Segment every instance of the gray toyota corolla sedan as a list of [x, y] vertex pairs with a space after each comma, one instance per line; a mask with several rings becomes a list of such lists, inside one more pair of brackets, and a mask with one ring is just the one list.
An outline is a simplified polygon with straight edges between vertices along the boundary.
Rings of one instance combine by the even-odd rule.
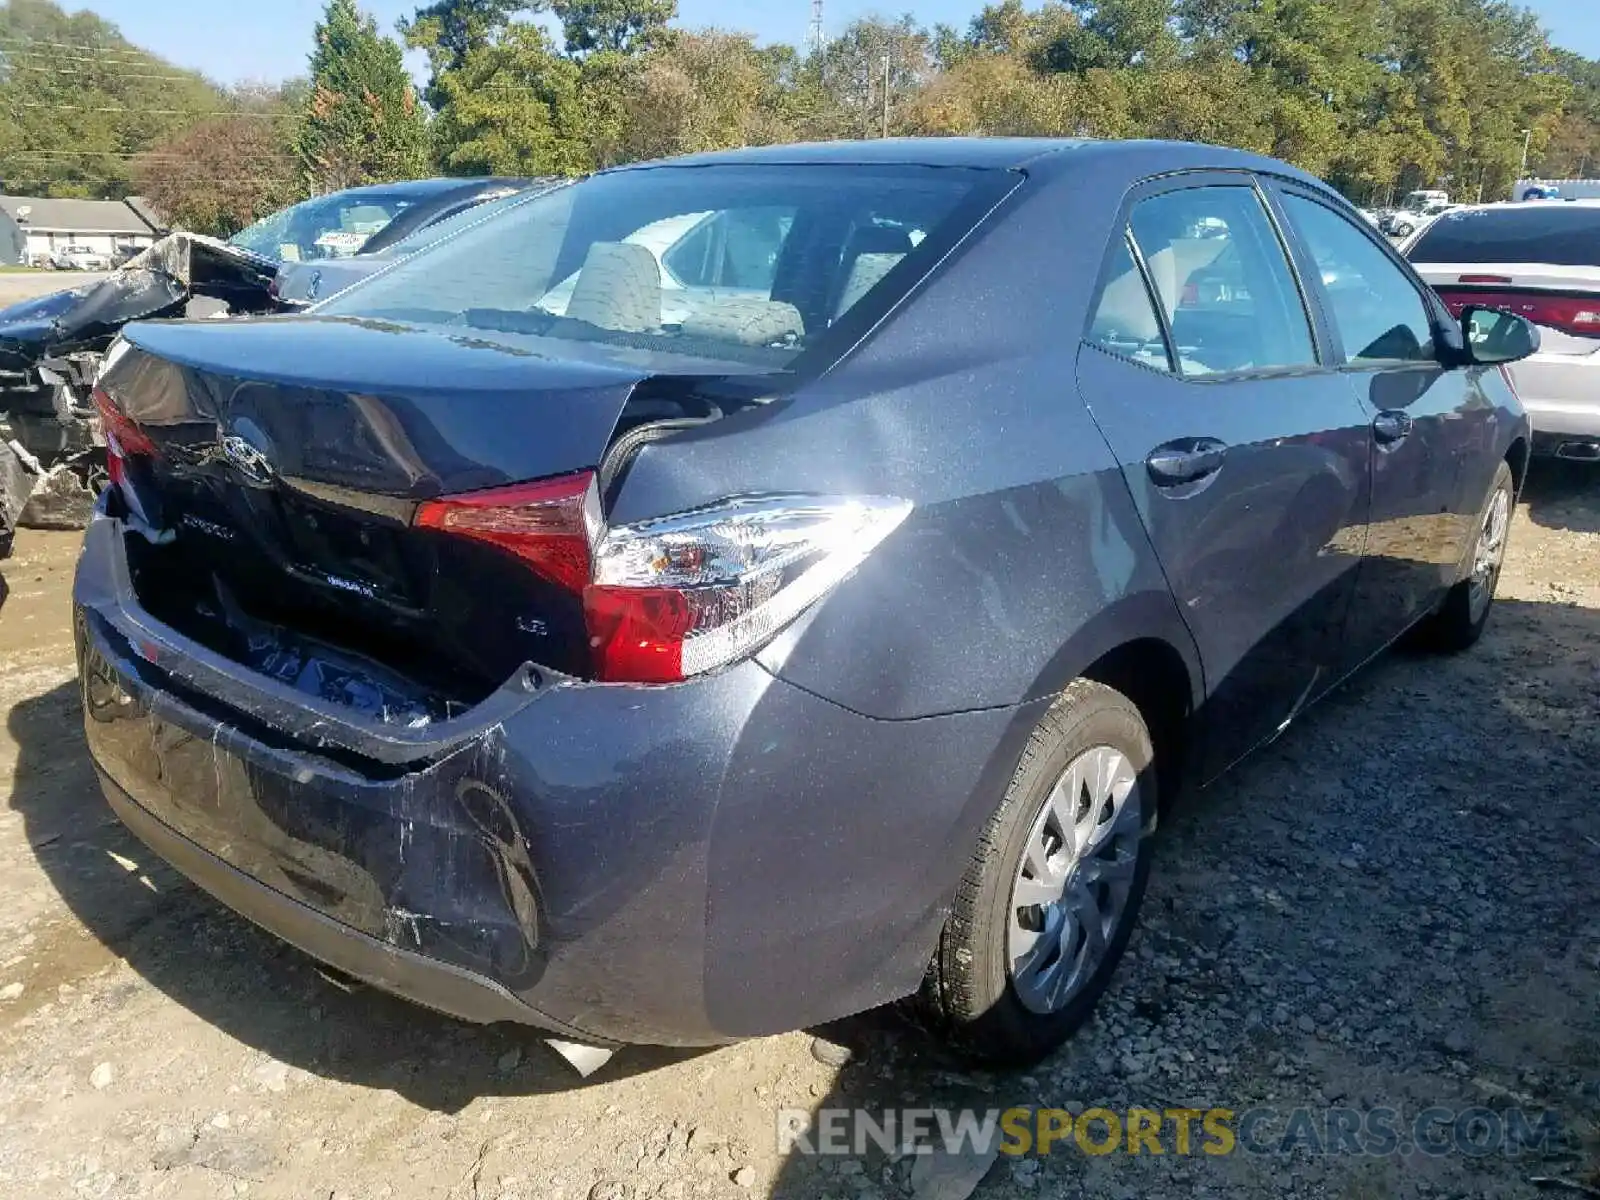
[[1538, 335], [1518, 316], [1469, 308], [1456, 320], [1358, 212], [1314, 178], [1267, 158], [1196, 145], [950, 139], [762, 148], [617, 169], [515, 205], [302, 316], [131, 325], [111, 351], [98, 388], [114, 476], [88, 532], [74, 592], [88, 741], [112, 806], [138, 835], [226, 904], [335, 968], [467, 1020], [527, 1022], [566, 1047], [712, 1043], [799, 1028], [914, 994], [951, 1039], [981, 1060], [1022, 1063], [1050, 1051], [1087, 1017], [1130, 939], [1160, 808], [1279, 734], [1341, 680], [1410, 630], [1453, 651], [1472, 645], [1488, 619], [1530, 431], [1502, 365], [1534, 351]]

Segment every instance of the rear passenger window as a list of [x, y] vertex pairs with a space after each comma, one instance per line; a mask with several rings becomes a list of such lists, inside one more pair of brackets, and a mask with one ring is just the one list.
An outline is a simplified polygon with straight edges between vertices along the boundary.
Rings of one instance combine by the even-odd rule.
[[1160, 321], [1143, 277], [1136, 265], [1125, 237], [1118, 240], [1104, 271], [1102, 289], [1088, 337], [1089, 341], [1114, 354], [1163, 370], [1172, 369]]
[[1162, 193], [1138, 203], [1132, 211], [1131, 228], [1168, 321], [1179, 369], [1185, 377], [1313, 366], [1316, 358], [1309, 321], [1290, 267], [1269, 218], [1255, 190], [1245, 186], [1215, 186]]
[[1436, 360], [1432, 319], [1423, 298], [1404, 272], [1359, 229], [1323, 204], [1292, 194], [1285, 196], [1285, 207], [1318, 270], [1347, 359], [1354, 363], [1391, 362], [1431, 362]]

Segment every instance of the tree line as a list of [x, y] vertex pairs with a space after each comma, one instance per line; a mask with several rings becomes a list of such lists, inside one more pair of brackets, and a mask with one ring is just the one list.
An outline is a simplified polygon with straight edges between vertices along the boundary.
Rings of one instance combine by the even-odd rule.
[[[1414, 187], [1441, 185], [1463, 200], [1505, 198], [1523, 165], [1547, 178], [1600, 174], [1600, 63], [1552, 46], [1534, 15], [1507, 0], [1057, 0], [989, 3], [963, 28], [877, 18], [856, 20], [808, 52], [723, 30], [678, 28], [674, 0], [433, 0], [387, 34], [351, 0], [329, 0], [314, 33], [307, 77], [278, 87], [223, 89], [134, 46], [89, 12], [69, 16], [49, 0], [9, 0], [0, 10], [0, 182], [10, 193], [114, 197], [142, 191], [185, 227], [226, 234], [295, 198], [340, 187], [429, 174], [576, 175], [626, 161], [740, 145], [849, 137], [970, 134], [1180, 138], [1239, 146], [1283, 158], [1328, 179], [1358, 202], [1378, 203]], [[427, 82], [417, 90], [402, 61], [405, 46], [426, 53]]]

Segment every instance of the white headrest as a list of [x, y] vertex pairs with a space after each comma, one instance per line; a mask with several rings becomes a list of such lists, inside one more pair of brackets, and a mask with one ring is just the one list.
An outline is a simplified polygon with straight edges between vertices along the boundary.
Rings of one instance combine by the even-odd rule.
[[575, 282], [565, 315], [605, 329], [629, 332], [654, 332], [661, 327], [661, 281], [659, 264], [648, 248], [634, 244], [597, 242], [592, 245]]

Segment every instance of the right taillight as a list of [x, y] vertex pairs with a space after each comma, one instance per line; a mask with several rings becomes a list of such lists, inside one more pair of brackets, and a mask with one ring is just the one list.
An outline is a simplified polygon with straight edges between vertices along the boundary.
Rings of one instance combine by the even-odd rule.
[[910, 513], [909, 501], [879, 497], [833, 498], [788, 495], [732, 499], [710, 507], [607, 530], [594, 548], [593, 581], [585, 590], [585, 610], [598, 676], [614, 681], [671, 682], [703, 673], [750, 655], [848, 575]]
[[910, 513], [910, 502], [893, 498], [780, 495], [741, 497], [670, 516], [606, 528], [599, 517], [593, 476], [587, 473], [427, 502], [419, 509], [415, 524], [491, 544], [516, 556], [545, 578], [581, 594], [594, 674], [606, 682], [671, 683], [747, 658], [842, 580]]

